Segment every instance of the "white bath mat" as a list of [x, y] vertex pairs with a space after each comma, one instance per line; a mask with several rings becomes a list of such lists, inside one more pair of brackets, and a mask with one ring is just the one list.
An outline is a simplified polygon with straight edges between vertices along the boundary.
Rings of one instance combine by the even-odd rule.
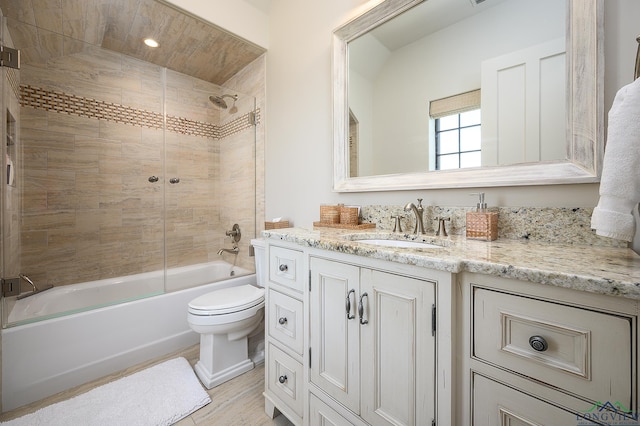
[[209, 403], [211, 399], [195, 375], [191, 366], [185, 358], [180, 357], [165, 362], [99, 387], [65, 401], [59, 402], [19, 418], [0, 424], [15, 426], [21, 425], [28, 426], [110, 425], [141, 425], [171, 425]]

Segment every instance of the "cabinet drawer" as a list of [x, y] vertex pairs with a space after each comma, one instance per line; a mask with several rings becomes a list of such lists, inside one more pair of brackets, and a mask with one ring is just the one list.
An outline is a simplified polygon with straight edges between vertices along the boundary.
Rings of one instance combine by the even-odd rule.
[[285, 353], [273, 345], [269, 344], [267, 358], [268, 356], [267, 390], [280, 399], [299, 416], [302, 417], [303, 413], [303, 382], [302, 365]]
[[473, 294], [473, 356], [497, 366], [595, 401], [619, 401], [628, 407], [632, 405], [632, 384], [635, 374], [632, 370], [632, 322], [629, 318], [476, 287]]
[[275, 246], [270, 246], [269, 279], [273, 282], [295, 290], [301, 292], [303, 291], [303, 285], [304, 281], [303, 256], [302, 252]]
[[[480, 375], [474, 374], [473, 379], [473, 408], [472, 412], [473, 417], [472, 426], [508, 426], [573, 425], [583, 425], [594, 424], [578, 417], [573, 413], [544, 402], [538, 399], [503, 385]], [[585, 409], [589, 408], [585, 402]]]
[[301, 355], [303, 351], [303, 306], [302, 302], [271, 289], [270, 288], [268, 296], [269, 303], [267, 310], [269, 335]]

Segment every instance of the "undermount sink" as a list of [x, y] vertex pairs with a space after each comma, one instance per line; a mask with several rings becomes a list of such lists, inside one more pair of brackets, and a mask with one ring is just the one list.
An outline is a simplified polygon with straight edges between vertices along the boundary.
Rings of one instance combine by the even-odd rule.
[[363, 239], [354, 241], [356, 242], [389, 247], [412, 248], [418, 248], [427, 249], [438, 248], [442, 248], [441, 246], [424, 242], [400, 240], [373, 239], [372, 239]]

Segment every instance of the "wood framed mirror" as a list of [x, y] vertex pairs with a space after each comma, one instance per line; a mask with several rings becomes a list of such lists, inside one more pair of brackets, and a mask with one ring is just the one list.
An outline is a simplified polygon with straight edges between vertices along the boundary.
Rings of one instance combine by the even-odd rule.
[[[425, 165], [424, 170], [402, 171], [385, 174], [358, 175], [350, 165], [353, 161], [353, 152], [350, 148], [350, 137], [352, 146], [354, 132], [349, 123], [357, 120], [350, 111], [349, 86], [349, 44], [398, 17], [405, 17], [420, 5], [428, 5], [433, 0], [386, 0], [335, 30], [333, 36], [333, 60], [334, 192], [355, 192], [422, 189], [586, 183], [599, 182], [604, 147], [604, 127], [603, 84], [604, 72], [603, 37], [603, 0], [566, 0], [566, 50], [565, 55], [566, 101], [566, 134], [564, 158], [547, 160], [446, 170], [430, 171]], [[428, 104], [431, 99], [424, 99], [424, 115], [428, 118]], [[411, 152], [404, 151], [404, 155], [411, 156]]]

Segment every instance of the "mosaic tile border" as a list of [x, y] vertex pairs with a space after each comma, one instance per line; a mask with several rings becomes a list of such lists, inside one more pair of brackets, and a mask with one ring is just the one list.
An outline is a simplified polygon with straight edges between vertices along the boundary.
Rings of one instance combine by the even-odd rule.
[[[67, 114], [81, 117], [108, 121], [141, 127], [156, 129], [162, 129], [164, 124], [163, 114], [112, 103], [44, 89], [27, 85], [20, 85], [20, 100], [21, 106]], [[176, 116], [166, 115], [166, 129], [170, 132], [219, 140], [254, 126], [251, 120], [251, 112], [220, 126]], [[259, 124], [260, 109], [254, 111], [256, 118], [255, 125]]]

